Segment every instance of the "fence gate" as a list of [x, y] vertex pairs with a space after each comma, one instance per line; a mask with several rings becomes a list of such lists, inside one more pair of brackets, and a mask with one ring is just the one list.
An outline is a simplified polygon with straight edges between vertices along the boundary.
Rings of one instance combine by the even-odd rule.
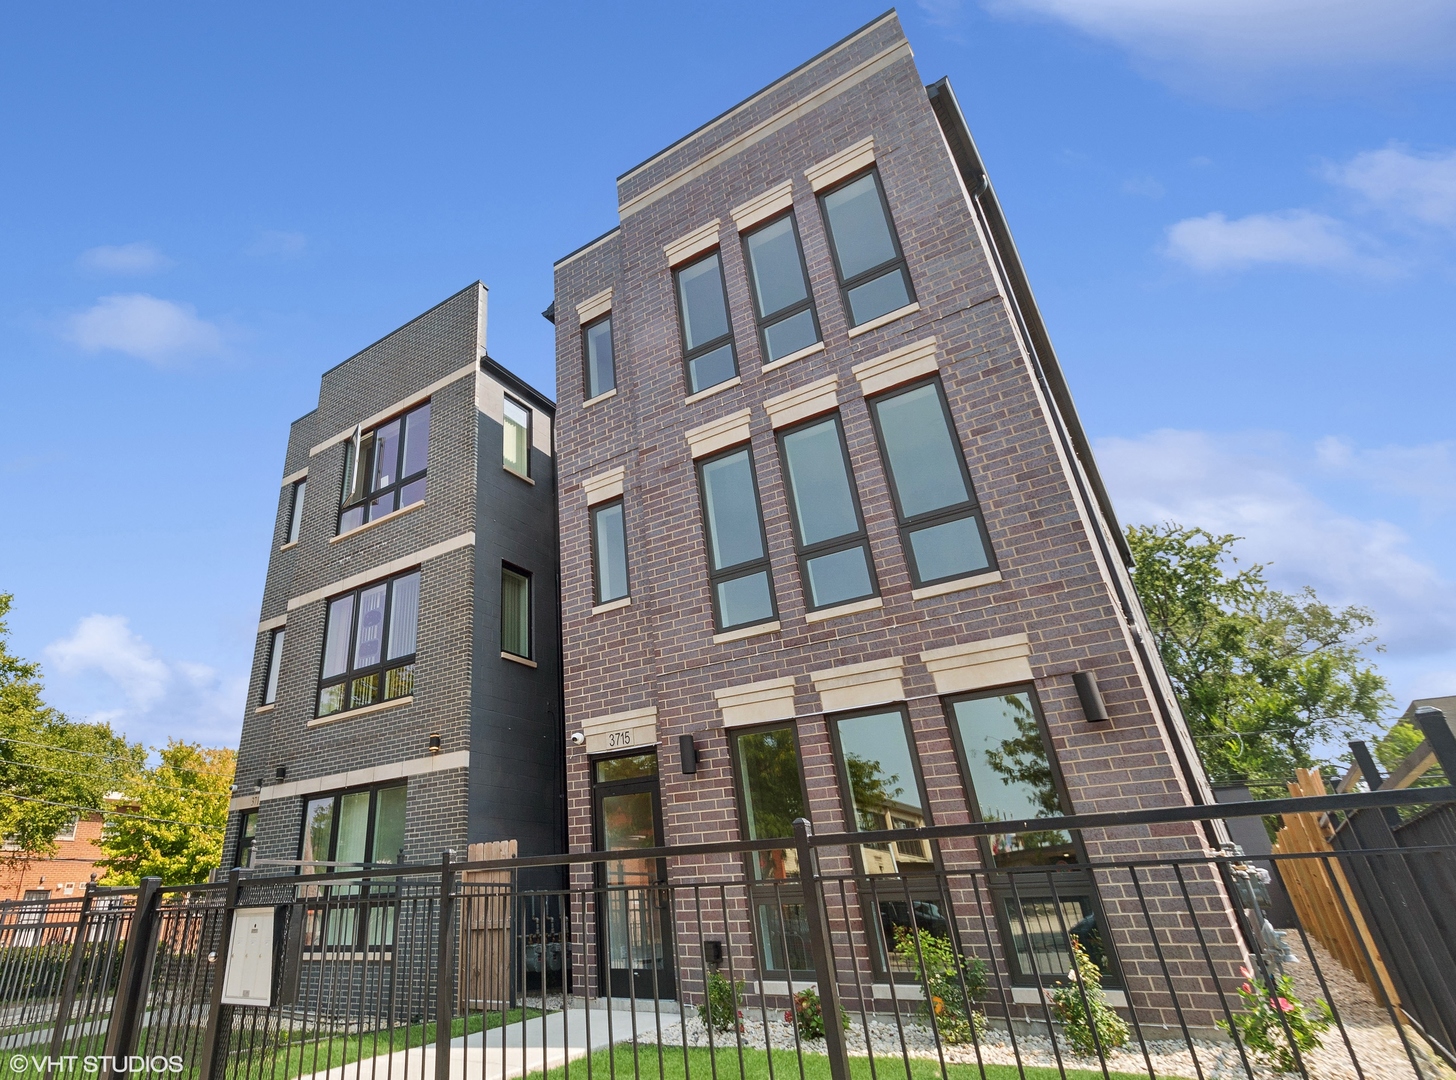
[[[458, 1007], [462, 1012], [506, 1009], [511, 1001], [511, 964], [512, 870], [466, 870], [461, 875], [461, 927], [463, 956], [458, 984]], [[468, 858], [471, 863], [516, 858], [518, 843], [513, 840], [473, 843], [468, 846]]]

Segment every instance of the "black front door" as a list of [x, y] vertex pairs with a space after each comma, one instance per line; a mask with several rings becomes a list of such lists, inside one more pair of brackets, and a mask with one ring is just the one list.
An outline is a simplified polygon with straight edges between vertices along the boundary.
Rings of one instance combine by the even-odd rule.
[[[671, 962], [671, 906], [668, 891], [660, 887], [667, 879], [664, 859], [623, 858], [600, 864], [598, 882], [603, 897], [598, 906], [598, 928], [602, 966], [607, 971], [607, 994], [620, 997], [671, 998], [675, 996], [674, 972]], [[649, 753], [594, 760], [594, 802], [598, 849], [608, 851], [659, 847], [662, 835], [656, 755]]]

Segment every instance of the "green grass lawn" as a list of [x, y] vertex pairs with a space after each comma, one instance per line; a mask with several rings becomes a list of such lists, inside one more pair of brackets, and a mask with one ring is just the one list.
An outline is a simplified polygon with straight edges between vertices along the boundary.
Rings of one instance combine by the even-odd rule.
[[[632, 1046], [619, 1045], [611, 1052], [602, 1049], [590, 1057], [591, 1080], [613, 1080], [613, 1065], [618, 1080], [713, 1080], [716, 1056], [716, 1080], [770, 1080], [768, 1052], [744, 1047], [741, 1060], [736, 1046], [688, 1049], [686, 1069], [682, 1047], [663, 1046], [661, 1069], [656, 1045], [638, 1045], [635, 1072]], [[908, 1075], [904, 1058], [876, 1055], [873, 1075], [867, 1057], [850, 1057], [852, 1080], [941, 1080], [939, 1060], [911, 1058]], [[1038, 1080], [1061, 1080], [1061, 1074], [1054, 1068], [1028, 1067], [1020, 1073], [1014, 1066], [987, 1064], [983, 1070], [973, 1064], [946, 1064], [946, 1076], [951, 1080]], [[791, 1048], [773, 1053], [773, 1080], [799, 1080], [798, 1058]], [[830, 1080], [828, 1058], [822, 1054], [803, 1054], [803, 1080]], [[1104, 1080], [1101, 1071], [1066, 1069], [1067, 1080]], [[588, 1060], [584, 1059], [570, 1063], [570, 1080], [588, 1080]], [[1111, 1080], [1148, 1080], [1144, 1075], [1110, 1072]], [[552, 1069], [543, 1080], [566, 1080], [567, 1069]], [[542, 1073], [532, 1073], [526, 1080], [542, 1080]]]

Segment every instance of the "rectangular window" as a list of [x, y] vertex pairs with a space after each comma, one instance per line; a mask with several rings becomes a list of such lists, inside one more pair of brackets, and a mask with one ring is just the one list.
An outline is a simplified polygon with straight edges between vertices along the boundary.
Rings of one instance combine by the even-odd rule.
[[529, 479], [529, 453], [531, 422], [531, 409], [509, 397], [505, 397], [503, 419], [503, 468]]
[[840, 286], [851, 325], [859, 325], [910, 304], [915, 296], [877, 170], [872, 169], [821, 195], [820, 201]]
[[720, 254], [717, 250], [676, 270], [674, 276], [681, 323], [683, 348], [689, 395], [694, 394], [735, 377], [738, 373]]
[[789, 490], [801, 578], [804, 584], [807, 608], [814, 610], [876, 595], [877, 583], [840, 421], [837, 413], [778, 434], [780, 453]]
[[765, 365], [819, 342], [820, 334], [793, 211], [745, 234], [743, 239]]
[[585, 397], [590, 400], [616, 388], [614, 352], [611, 315], [609, 314], [582, 327], [585, 373]]
[[708, 550], [710, 580], [717, 628], [721, 631], [774, 619], [776, 611], [766, 542], [750, 449], [745, 446], [699, 463], [698, 468]]
[[525, 659], [531, 659], [531, 577], [528, 573], [503, 565], [502, 569], [501, 644], [502, 651]]
[[940, 384], [934, 379], [873, 398], [871, 409], [898, 516], [902, 541], [915, 585], [921, 586], [989, 570], [994, 564], [968, 472]]
[[427, 403], [368, 432], [358, 431], [346, 447], [344, 490], [339, 521], [339, 534], [425, 499], [431, 405]]
[[419, 602], [420, 572], [416, 570], [382, 582], [373, 584], [329, 600], [317, 716], [323, 716], [411, 695], [414, 688], [414, 669]]
[[251, 868], [253, 863], [256, 834], [258, 811], [245, 811], [240, 815], [239, 835], [234, 863], [237, 868]]
[[628, 596], [629, 592], [623, 500], [620, 499], [591, 508], [595, 588], [595, 602], [600, 605]]
[[404, 843], [406, 784], [396, 784], [387, 787], [369, 788], [309, 798], [306, 802], [300, 852], [303, 874], [326, 873], [334, 869], [356, 869], [371, 864], [396, 864]]
[[57, 832], [54, 838], [57, 841], [74, 841], [76, 838], [79, 820], [79, 816], [73, 816], [68, 823]]
[[292, 485], [289, 524], [286, 543], [295, 543], [299, 540], [306, 487], [306, 479], [299, 481]]
[[286, 629], [281, 628], [271, 632], [266, 672], [261, 704], [265, 705], [272, 704], [276, 701], [280, 668]]

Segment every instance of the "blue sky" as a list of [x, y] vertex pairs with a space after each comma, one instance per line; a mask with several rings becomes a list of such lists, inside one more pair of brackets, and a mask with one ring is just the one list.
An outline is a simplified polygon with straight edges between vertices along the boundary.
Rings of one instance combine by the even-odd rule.
[[[0, 532], [0, 591], [14, 592], [13, 647], [44, 664], [50, 701], [74, 715], [109, 718], [134, 739], [231, 742], [239, 729], [288, 423], [315, 403], [320, 372], [477, 278], [490, 285], [490, 352], [548, 391], [552, 389], [551, 261], [616, 224], [613, 177], [880, 13], [876, 2], [722, 4], [473, 4], [36, 5], [7, 8], [0, 37], [0, 398], [7, 421], [0, 470], [9, 505]], [[1178, 520], [1245, 535], [1244, 556], [1269, 563], [1276, 583], [1375, 608], [1387, 650], [1379, 660], [1398, 698], [1456, 692], [1456, 452], [1451, 420], [1456, 384], [1456, 8], [1435, 0], [913, 0], [899, 10], [926, 81], [950, 75], [989, 167], [1124, 521]]]

